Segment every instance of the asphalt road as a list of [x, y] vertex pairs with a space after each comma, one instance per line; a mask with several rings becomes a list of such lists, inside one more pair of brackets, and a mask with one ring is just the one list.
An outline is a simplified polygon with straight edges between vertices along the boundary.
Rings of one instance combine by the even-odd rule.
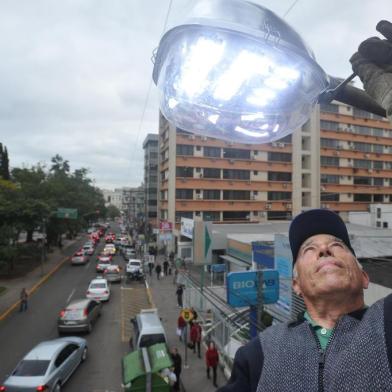
[[[0, 383], [11, 372], [21, 358], [32, 348], [41, 341], [58, 337], [56, 322], [59, 312], [71, 299], [84, 298], [89, 283], [95, 276], [96, 255], [105, 246], [102, 238], [101, 241], [89, 263], [84, 266], [71, 266], [68, 262], [56, 272], [29, 300], [29, 310], [24, 313], [12, 313], [0, 326]], [[80, 366], [64, 386], [62, 390], [68, 392], [78, 392], [121, 391], [121, 359], [128, 351], [128, 345], [121, 340], [123, 324], [121, 320], [121, 284], [111, 284], [111, 297], [109, 302], [103, 304], [102, 315], [97, 321], [91, 334], [80, 334], [88, 340], [89, 353], [88, 360]], [[87, 235], [80, 243], [67, 249], [69, 255], [87, 239]], [[122, 256], [115, 256], [114, 262], [124, 266]]]

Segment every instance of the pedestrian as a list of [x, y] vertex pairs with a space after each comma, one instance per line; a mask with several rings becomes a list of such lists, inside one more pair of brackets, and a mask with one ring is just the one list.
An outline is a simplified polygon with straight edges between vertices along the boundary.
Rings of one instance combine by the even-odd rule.
[[193, 352], [196, 353], [196, 349], [197, 349], [198, 357], [201, 358], [201, 343], [202, 331], [201, 327], [197, 321], [194, 321], [191, 328], [190, 333], [190, 339], [192, 343], [193, 348]]
[[[205, 354], [206, 365], [207, 369], [206, 368], [207, 374], [207, 378], [210, 379], [210, 368], [212, 368], [213, 374], [213, 383], [214, 387], [218, 388], [217, 381], [217, 367], [219, 363], [219, 355], [214, 343], [213, 341], [209, 342], [208, 348]], [[241, 391], [239, 390], [237, 391], [239, 392]], [[244, 390], [240, 390], [242, 391], [246, 391]]]
[[178, 307], [181, 308], [183, 307], [183, 285], [178, 285], [176, 292], [177, 300]]
[[196, 321], [198, 318], [198, 314], [194, 308], [194, 307], [189, 308], [191, 309], [193, 316], [193, 321]]
[[155, 268], [155, 271], [157, 275], [157, 278], [159, 281], [160, 277], [160, 276], [162, 269], [161, 265], [158, 263]]
[[22, 312], [27, 311], [28, 305], [28, 294], [26, 289], [24, 288], [23, 287], [20, 293], [20, 310], [18, 311]]
[[248, 343], [237, 351], [230, 380], [227, 386], [220, 389], [220, 392], [245, 391], [318, 391], [327, 390], [331, 392], [350, 391], [391, 391], [392, 377], [392, 295], [387, 296], [369, 307], [364, 306], [364, 289], [368, 288], [369, 278], [357, 259], [344, 222], [336, 213], [326, 209], [312, 209], [304, 212], [295, 217], [289, 228], [289, 239], [293, 260], [293, 291], [303, 298], [307, 311], [293, 322], [279, 324], [269, 327]]
[[173, 362], [174, 372], [176, 376], [176, 381], [173, 386], [173, 391], [180, 391], [180, 376], [182, 368], [182, 359], [176, 347], [173, 347], [171, 351], [171, 358]]
[[177, 282], [178, 273], [178, 269], [176, 267], [175, 269], [173, 279], [173, 284], [175, 285]]
[[149, 275], [152, 276], [152, 272], [154, 267], [154, 263], [150, 261], [148, 264], [149, 271]]
[[164, 275], [166, 276], [168, 275], [168, 271], [169, 263], [167, 259], [165, 259], [163, 263]]
[[179, 337], [180, 342], [181, 340], [182, 342], [185, 337], [185, 334], [187, 325], [185, 320], [181, 314], [180, 314], [177, 320], [177, 334]]

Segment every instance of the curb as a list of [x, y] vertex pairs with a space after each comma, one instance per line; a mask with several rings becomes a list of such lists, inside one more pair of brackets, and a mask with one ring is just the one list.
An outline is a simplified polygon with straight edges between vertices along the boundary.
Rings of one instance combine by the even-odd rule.
[[[50, 277], [68, 261], [69, 257], [65, 257], [50, 271], [44, 276], [29, 290], [28, 289], [28, 294], [29, 296], [35, 293], [39, 287], [45, 283]], [[5, 311], [0, 315], [0, 321], [2, 321], [20, 305], [20, 300], [18, 300]]]

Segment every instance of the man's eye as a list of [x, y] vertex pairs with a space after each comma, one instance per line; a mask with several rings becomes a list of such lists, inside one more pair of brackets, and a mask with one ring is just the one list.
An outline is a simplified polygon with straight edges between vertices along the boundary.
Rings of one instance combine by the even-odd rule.
[[342, 243], [338, 242], [334, 242], [330, 244], [330, 247], [335, 247], [344, 248], [344, 245]]
[[304, 254], [309, 251], [313, 251], [315, 249], [314, 246], [308, 246], [304, 248], [303, 247], [302, 253]]

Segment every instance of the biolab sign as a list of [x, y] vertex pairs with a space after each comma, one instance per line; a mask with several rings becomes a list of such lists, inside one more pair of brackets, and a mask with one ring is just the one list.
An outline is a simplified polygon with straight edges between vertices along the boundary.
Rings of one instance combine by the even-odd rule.
[[182, 235], [188, 238], [193, 239], [194, 221], [191, 219], [185, 218], [181, 218], [181, 235]]
[[[232, 272], [227, 274], [227, 301], [231, 306], [236, 307], [253, 306], [258, 304], [258, 295], [259, 279], [257, 271], [245, 271], [243, 272]], [[277, 302], [279, 298], [279, 273], [275, 270], [262, 270], [262, 286], [263, 304], [271, 304]]]

